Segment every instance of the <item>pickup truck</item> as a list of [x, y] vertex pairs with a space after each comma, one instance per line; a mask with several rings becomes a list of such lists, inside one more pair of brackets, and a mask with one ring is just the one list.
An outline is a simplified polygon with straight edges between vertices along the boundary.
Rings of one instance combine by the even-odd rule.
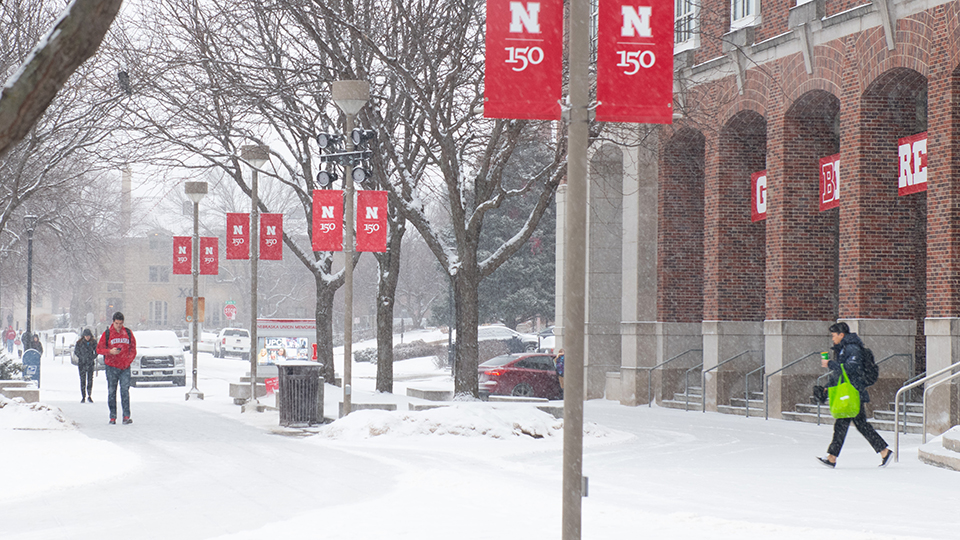
[[214, 355], [219, 358], [223, 358], [228, 354], [240, 355], [244, 359], [249, 359], [250, 343], [250, 335], [248, 330], [237, 328], [224, 328], [220, 332], [214, 345]]

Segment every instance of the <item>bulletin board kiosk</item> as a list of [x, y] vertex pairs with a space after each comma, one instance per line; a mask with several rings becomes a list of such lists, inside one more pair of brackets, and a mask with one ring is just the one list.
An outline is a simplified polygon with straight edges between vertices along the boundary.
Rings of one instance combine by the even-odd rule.
[[314, 319], [280, 319], [258, 318], [257, 326], [258, 373], [260, 366], [275, 366], [277, 361], [292, 360], [299, 360], [312, 361], [314, 348], [316, 341], [316, 324]]

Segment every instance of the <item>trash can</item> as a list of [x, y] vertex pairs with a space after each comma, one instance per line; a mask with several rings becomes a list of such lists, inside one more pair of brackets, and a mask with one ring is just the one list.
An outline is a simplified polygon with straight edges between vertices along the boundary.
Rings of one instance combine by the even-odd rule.
[[23, 354], [22, 360], [23, 368], [23, 379], [36, 381], [38, 389], [40, 386], [41, 353], [34, 349], [28, 349]]
[[277, 363], [279, 377], [278, 400], [280, 425], [293, 427], [319, 424], [323, 423], [323, 397], [324, 379], [320, 376], [322, 364], [308, 361], [286, 361]]

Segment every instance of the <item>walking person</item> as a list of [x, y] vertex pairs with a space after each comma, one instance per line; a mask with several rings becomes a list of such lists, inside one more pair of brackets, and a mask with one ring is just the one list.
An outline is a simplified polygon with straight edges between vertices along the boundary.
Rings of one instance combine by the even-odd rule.
[[11, 324], [7, 328], [4, 332], [4, 339], [6, 344], [7, 352], [12, 355], [15, 341], [17, 337], [16, 333]]
[[90, 329], [84, 329], [81, 338], [75, 343], [74, 354], [77, 358], [77, 363], [80, 377], [81, 403], [88, 402], [93, 404], [92, 395], [92, 387], [97, 355], [97, 342], [92, 338], [94, 337]]
[[136, 341], [131, 331], [124, 327], [124, 315], [118, 311], [113, 316], [112, 323], [101, 336], [96, 348], [96, 353], [104, 355], [104, 360], [108, 386], [108, 405], [110, 413], [109, 424], [116, 424], [117, 412], [116, 395], [119, 384], [123, 414], [122, 424], [132, 424], [130, 409], [129, 390], [131, 378], [130, 367], [136, 356]]
[[29, 344], [25, 346], [25, 349], [33, 349], [38, 351], [42, 358], [43, 351], [43, 347], [38, 333], [34, 333], [27, 337]]
[[833, 468], [840, 453], [851, 421], [881, 458], [880, 467], [885, 467], [890, 461], [893, 454], [884, 440], [867, 420], [864, 409], [864, 403], [871, 401], [863, 375], [864, 344], [856, 333], [851, 333], [848, 325], [842, 321], [829, 327], [833, 344], [833, 360], [822, 359], [822, 367], [827, 367], [832, 371], [831, 386], [839, 383], [843, 370], [860, 395], [860, 411], [854, 418], [835, 418], [833, 438], [827, 450], [828, 456], [816, 458], [825, 466]]
[[554, 360], [555, 361], [556, 371], [558, 378], [559, 385], [562, 392], [564, 385], [564, 350], [560, 349], [557, 355]]

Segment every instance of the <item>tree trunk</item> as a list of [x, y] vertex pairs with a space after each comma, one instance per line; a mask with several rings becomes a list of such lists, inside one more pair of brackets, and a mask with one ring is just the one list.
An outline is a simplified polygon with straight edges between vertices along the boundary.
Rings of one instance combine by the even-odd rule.
[[479, 277], [474, 273], [469, 272], [462, 268], [455, 278], [455, 304], [457, 316], [456, 341], [455, 395], [479, 398], [478, 367], [479, 348], [478, 343], [478, 326], [479, 322], [478, 295]]
[[396, 291], [399, 278], [401, 254], [401, 244], [404, 231], [405, 220], [399, 217], [400, 224], [393, 224], [386, 253], [376, 254], [379, 272], [377, 303], [377, 330], [378, 362], [376, 390], [380, 392], [393, 393], [393, 322]]
[[336, 288], [328, 285], [324, 280], [323, 274], [318, 272], [315, 276], [316, 286], [316, 311], [315, 315], [316, 325], [317, 361], [323, 364], [322, 375], [327, 383], [334, 384], [335, 380], [335, 371], [333, 349], [333, 300]]

